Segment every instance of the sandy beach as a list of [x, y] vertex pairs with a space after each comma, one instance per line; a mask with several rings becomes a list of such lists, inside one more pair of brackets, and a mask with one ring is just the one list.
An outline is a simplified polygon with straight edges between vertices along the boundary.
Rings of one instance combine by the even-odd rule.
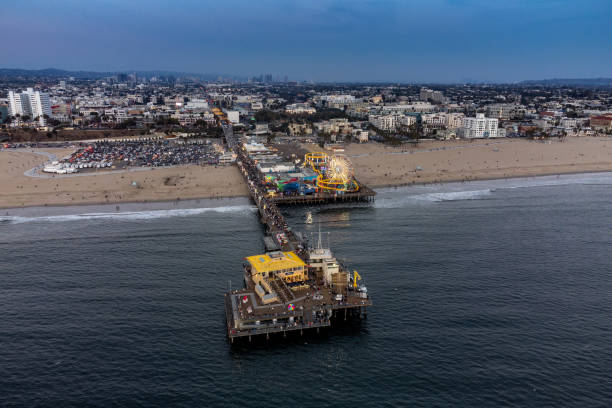
[[531, 176], [589, 172], [612, 171], [612, 140], [603, 138], [568, 138], [562, 142], [557, 140], [541, 141], [518, 139], [481, 140], [433, 141], [420, 142], [418, 146], [401, 148], [385, 146], [380, 144], [350, 144], [344, 153], [349, 156], [353, 164], [357, 178], [362, 182], [372, 187], [392, 186], [419, 183], [429, 183]]
[[[248, 192], [240, 174], [235, 166], [200, 166], [194, 165], [159, 168], [138, 169], [117, 173], [100, 172], [96, 174], [79, 173], [75, 175], [48, 177], [31, 177], [24, 175], [26, 171], [49, 160], [43, 155], [16, 150], [0, 151], [0, 208], [11, 208], [29, 206], [89, 204], [156, 201], [168, 201], [188, 199], [245, 196]], [[70, 149], [43, 149], [42, 151], [62, 157], [70, 153]], [[139, 187], [132, 186], [132, 182], [136, 182]]]
[[[417, 146], [392, 147], [379, 144], [350, 144], [344, 153], [351, 158], [358, 180], [372, 187], [394, 186], [418, 183], [430, 183], [587, 172], [612, 171], [612, 140], [601, 138], [568, 138], [564, 141], [541, 141], [510, 139], [489, 140], [423, 141]], [[118, 173], [99, 172], [94, 174], [80, 173], [75, 176], [35, 177], [24, 175], [25, 172], [49, 160], [47, 156], [19, 150], [0, 151], [0, 209], [32, 206], [90, 204], [179, 200], [205, 198], [246, 196], [248, 192], [240, 174], [235, 166], [199, 166], [193, 165], [162, 168], [139, 168]], [[70, 153], [71, 149], [43, 149], [38, 152], [63, 157]], [[315, 145], [304, 145], [309, 150], [319, 150]], [[131, 182], [136, 182], [139, 187], [134, 187]]]

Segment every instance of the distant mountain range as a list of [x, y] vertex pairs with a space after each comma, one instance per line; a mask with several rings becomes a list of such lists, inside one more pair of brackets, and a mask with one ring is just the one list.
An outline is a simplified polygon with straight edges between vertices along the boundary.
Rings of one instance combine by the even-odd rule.
[[57, 78], [72, 77], [80, 79], [96, 79], [113, 76], [119, 74], [135, 74], [140, 77], [150, 78], [153, 77], [167, 77], [171, 76], [176, 78], [193, 77], [201, 80], [214, 81], [220, 77], [240, 80], [244, 78], [229, 75], [217, 74], [203, 74], [179, 72], [167, 71], [118, 71], [103, 72], [89, 71], [71, 71], [52, 68], [33, 70], [13, 68], [0, 68], [0, 77], [49, 78]]
[[612, 87], [612, 78], [567, 78], [565, 79], [556, 79], [534, 80], [530, 80], [522, 81], [518, 84], [525, 85], [532, 85], [555, 86], [571, 86], [594, 87]]

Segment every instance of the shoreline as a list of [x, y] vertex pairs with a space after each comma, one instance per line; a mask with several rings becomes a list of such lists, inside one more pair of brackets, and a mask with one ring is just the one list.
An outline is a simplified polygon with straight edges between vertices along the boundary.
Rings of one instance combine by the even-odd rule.
[[216, 201], [217, 200], [225, 200], [243, 198], [251, 198], [247, 195], [231, 195], [215, 196], [191, 197], [174, 199], [166, 198], [162, 198], [146, 200], [122, 201], [108, 202], [110, 201], [90, 202], [82, 202], [60, 203], [36, 205], [32, 205], [17, 207], [6, 207], [0, 206], [0, 211], [25, 209], [38, 208], [55, 208], [93, 206], [115, 206], [141, 204], [177, 203], [204, 200]]
[[[526, 140], [512, 139], [474, 143], [462, 141], [426, 141], [417, 149], [396, 148], [378, 144], [350, 144], [346, 146], [346, 156], [350, 157], [356, 178], [359, 182], [376, 190], [382, 188], [468, 182], [480, 180], [507, 180], [521, 178], [607, 172], [612, 171], [612, 139], [571, 137], [563, 141], [548, 141], [544, 143]], [[52, 177], [29, 177], [25, 173], [47, 161], [48, 153], [61, 158], [71, 149], [44, 149], [36, 152], [0, 150], [0, 210], [34, 207], [60, 207], [78, 205], [123, 205], [127, 203], [138, 203], [142, 204], [203, 199], [221, 199], [237, 197], [248, 197], [249, 192], [243, 177], [236, 166], [202, 166], [192, 165], [124, 170], [120, 172], [103, 172]]]
[[[148, 200], [121, 201], [113, 202], [95, 202], [67, 203], [36, 205], [17, 207], [0, 207], [0, 212], [4, 212], [0, 216], [4, 216], [13, 211], [46, 210], [63, 209], [73, 207], [77, 208], [96, 207], [106, 207], [110, 210], [115, 206], [115, 212], [121, 212], [124, 206], [150, 206], [165, 205], [163, 209], [173, 209], [183, 204], [182, 209], [199, 208], [215, 208], [219, 206], [206, 205], [203, 207], [194, 207], [193, 204], [200, 204], [200, 201], [205, 201], [205, 204], [210, 204], [221, 201], [230, 202], [233, 200], [247, 200], [250, 206], [252, 203], [250, 196], [241, 194], [235, 195], [216, 196], [191, 197], [183, 199], [171, 199], [163, 198]], [[477, 182], [482, 181], [494, 181], [517, 180], [523, 179], [527, 180], [557, 176], [557, 177], [577, 175], [602, 175], [612, 173], [612, 170], [605, 170], [601, 171], [590, 171], [558, 172], [543, 174], [521, 175], [516, 175], [505, 177], [476, 178], [467, 180], [461, 179], [437, 181], [429, 181], [395, 184], [382, 184], [368, 187], [373, 188], [377, 193], [381, 193], [380, 189], [394, 189], [410, 187], [429, 186], [451, 186], [460, 184]], [[173, 208], [166, 208], [171, 204]]]
[[392, 184], [371, 185], [367, 186], [375, 190], [377, 189], [387, 189], [397, 187], [424, 186], [430, 185], [459, 184], [467, 182], [486, 181], [498, 181], [520, 179], [525, 179], [556, 176], [565, 176], [585, 174], [601, 174], [612, 173], [612, 169], [607, 170], [588, 170], [565, 172], [560, 172], [540, 173], [520, 175], [520, 174], [503, 177], [482, 177], [467, 179], [452, 179], [432, 181], [412, 182], [408, 183]]

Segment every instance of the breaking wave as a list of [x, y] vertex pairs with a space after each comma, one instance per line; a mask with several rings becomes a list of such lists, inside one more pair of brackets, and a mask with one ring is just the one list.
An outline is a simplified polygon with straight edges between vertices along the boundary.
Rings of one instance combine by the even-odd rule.
[[569, 185], [612, 185], [612, 172], [605, 172], [601, 173], [588, 173], [547, 176], [543, 176], [462, 182], [456, 182], [437, 184], [382, 188], [377, 190], [378, 194], [375, 203], [376, 208], [398, 208], [425, 202], [437, 202], [467, 200], [483, 199], [496, 191], [529, 188], [555, 187]]
[[23, 217], [25, 216], [0, 216], [0, 223], [7, 223], [14, 224], [30, 222], [61, 222], [72, 221], [95, 220], [115, 220], [122, 221], [147, 220], [163, 218], [191, 216], [210, 212], [225, 213], [250, 213], [256, 211], [256, 207], [249, 205], [236, 205], [234, 206], [208, 207], [204, 208], [174, 209], [141, 211], [106, 213], [92, 213], [61, 215]]
[[384, 198], [378, 198], [375, 202], [375, 207], [380, 208], [400, 208], [406, 205], [422, 202], [440, 202], [464, 200], [468, 200], [481, 199], [486, 196], [491, 195], [493, 190], [489, 189], [484, 189], [482, 190], [461, 191], [449, 192], [436, 192], [420, 194], [408, 195], [400, 197]]

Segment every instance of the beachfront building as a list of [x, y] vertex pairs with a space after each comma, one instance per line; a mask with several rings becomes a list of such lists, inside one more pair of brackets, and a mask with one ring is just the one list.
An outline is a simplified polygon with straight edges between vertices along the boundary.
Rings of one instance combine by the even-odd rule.
[[23, 116], [29, 116], [32, 118], [38, 118], [41, 126], [45, 126], [45, 121], [44, 116], [51, 116], [51, 106], [49, 96], [48, 94], [38, 91], [34, 91], [33, 88], [28, 88], [27, 90], [19, 94], [13, 91], [9, 91], [8, 95], [9, 107], [9, 111], [10, 115], [14, 116], [18, 115]]
[[417, 122], [417, 116], [411, 115], [402, 115], [397, 118], [397, 122], [399, 126], [408, 127], [412, 126], [413, 125]]
[[486, 118], [484, 114], [480, 113], [473, 117], [467, 117], [463, 119], [463, 125], [459, 132], [463, 138], [494, 138], [498, 137], [498, 119]]
[[463, 113], [447, 113], [445, 114], [446, 118], [446, 127], [449, 129], [457, 129], [463, 126], [463, 120], [465, 116]]
[[385, 131], [394, 131], [397, 126], [397, 121], [398, 115], [392, 114], [386, 115], [370, 115], [368, 118], [369, 122], [376, 128]]
[[422, 115], [422, 124], [427, 125], [435, 127], [442, 127], [446, 126], [447, 120], [446, 116], [443, 112], [439, 114], [426, 114]]
[[359, 129], [353, 129], [352, 131], [352, 135], [354, 139], [360, 143], [364, 143], [368, 142], [369, 138], [369, 133], [367, 130]]
[[25, 93], [18, 94], [13, 91], [9, 91], [8, 95], [9, 109], [9, 114], [13, 116], [21, 115], [19, 116], [27, 115], [31, 115], [31, 111], [29, 99], [29, 94]]
[[590, 120], [590, 124], [593, 129], [604, 130], [608, 130], [612, 129], [612, 113], [609, 113], [595, 116], [591, 116]]

